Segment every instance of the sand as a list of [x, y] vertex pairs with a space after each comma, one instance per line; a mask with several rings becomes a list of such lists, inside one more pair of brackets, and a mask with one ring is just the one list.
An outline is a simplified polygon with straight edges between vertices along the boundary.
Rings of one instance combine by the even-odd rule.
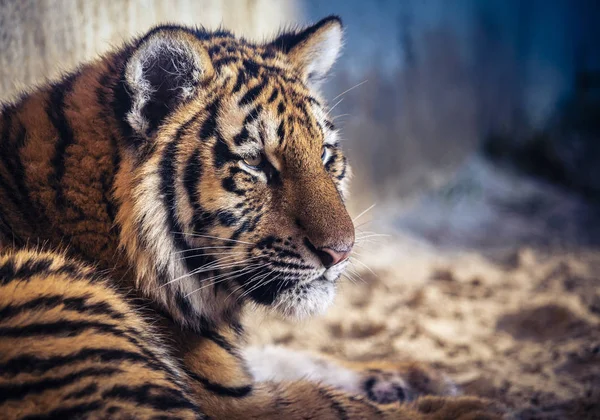
[[300, 323], [281, 320], [271, 316], [254, 315], [248, 320], [252, 344], [278, 343], [298, 349], [318, 351], [352, 360], [383, 360], [390, 361], [415, 360], [428, 362], [448, 373], [466, 393], [495, 398], [514, 408], [521, 418], [560, 419], [566, 418], [585, 419], [600, 418], [600, 284], [597, 277], [600, 269], [600, 252], [587, 251], [551, 253], [524, 248], [489, 257], [472, 252], [448, 254], [408, 239], [396, 239], [377, 244], [368, 243], [357, 248], [358, 257], [363, 263], [354, 263], [353, 281], [345, 279], [341, 282], [336, 302], [324, 316]]

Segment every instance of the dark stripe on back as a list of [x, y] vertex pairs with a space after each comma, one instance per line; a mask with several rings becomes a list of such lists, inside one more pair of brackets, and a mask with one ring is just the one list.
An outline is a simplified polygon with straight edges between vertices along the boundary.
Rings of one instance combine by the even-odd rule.
[[110, 317], [112, 319], [123, 319], [125, 315], [116, 311], [106, 302], [89, 303], [88, 300], [91, 296], [89, 295], [81, 297], [66, 297], [63, 295], [53, 295], [51, 296], [43, 296], [19, 305], [8, 305], [0, 309], [0, 319], [4, 320], [10, 317], [16, 316], [26, 311], [35, 310], [50, 310], [61, 305], [63, 306], [62, 310], [73, 311], [82, 314], [102, 315]]
[[78, 399], [86, 397], [98, 392], [98, 385], [93, 383], [81, 389], [70, 393], [64, 396], [63, 400], [70, 399]]
[[56, 322], [44, 323], [33, 323], [20, 326], [6, 326], [0, 327], [0, 337], [26, 337], [50, 335], [65, 335], [71, 337], [76, 336], [85, 331], [91, 330], [95, 330], [101, 333], [106, 333], [119, 336], [125, 336], [124, 332], [112, 324], [93, 321], [79, 321], [61, 320]]
[[82, 418], [86, 418], [87, 415], [103, 407], [103, 402], [99, 400], [94, 400], [94, 401], [71, 406], [58, 408], [42, 414], [34, 415], [29, 415], [22, 418], [24, 420], [40, 420], [61, 419]]
[[0, 176], [0, 187], [4, 189], [9, 200], [18, 208], [21, 215], [30, 226], [35, 229], [39, 215], [35, 214], [34, 208], [29, 195], [29, 191], [25, 181], [25, 169], [20, 158], [20, 152], [25, 143], [26, 137], [26, 129], [22, 123], [18, 122], [18, 130], [13, 143], [10, 140], [10, 134], [13, 123], [13, 113], [17, 111], [14, 106], [4, 108], [2, 116], [2, 132], [0, 135], [0, 159], [11, 178], [14, 184], [14, 187]]
[[58, 134], [54, 155], [50, 162], [54, 170], [49, 176], [49, 182], [56, 194], [56, 205], [60, 208], [66, 207], [66, 202], [63, 189], [62, 180], [66, 170], [65, 163], [67, 148], [74, 143], [74, 135], [65, 113], [66, 104], [65, 99], [71, 92], [79, 74], [75, 73], [70, 75], [61, 82], [54, 85], [52, 87], [46, 108], [47, 115]]
[[120, 349], [98, 348], [85, 348], [77, 352], [65, 355], [45, 357], [41, 357], [34, 355], [21, 355], [8, 360], [4, 363], [0, 364], [0, 370], [4, 376], [11, 375], [17, 375], [21, 373], [33, 373], [39, 375], [44, 374], [53, 369], [59, 368], [66, 365], [70, 365], [83, 362], [97, 361], [101, 363], [123, 362], [124, 361], [144, 364], [151, 370], [163, 371], [160, 365], [156, 363], [150, 358], [139, 353]]
[[69, 263], [64, 264], [55, 269], [49, 269], [52, 263], [52, 259], [38, 257], [30, 259], [21, 264], [18, 269], [15, 264], [14, 260], [10, 259], [0, 266], [0, 284], [5, 285], [15, 280], [28, 280], [32, 277], [38, 275], [43, 275], [47, 278], [51, 279], [51, 275], [67, 275], [73, 279], [84, 280], [91, 282], [95, 282], [98, 278], [94, 274], [84, 273], [78, 265]]
[[176, 409], [183, 409], [198, 410], [198, 407], [190, 400], [178, 389], [150, 384], [132, 387], [123, 385], [118, 385], [107, 391], [102, 394], [103, 399], [110, 399], [131, 402], [137, 405], [148, 406], [160, 410], [166, 411]]
[[100, 368], [89, 368], [73, 372], [60, 377], [44, 378], [36, 381], [24, 382], [9, 384], [0, 384], [0, 402], [4, 402], [10, 400], [21, 400], [31, 394], [39, 394], [49, 390], [55, 390], [62, 387], [70, 385], [86, 377], [102, 377], [111, 376], [121, 371], [120, 369], [112, 367], [104, 366]]

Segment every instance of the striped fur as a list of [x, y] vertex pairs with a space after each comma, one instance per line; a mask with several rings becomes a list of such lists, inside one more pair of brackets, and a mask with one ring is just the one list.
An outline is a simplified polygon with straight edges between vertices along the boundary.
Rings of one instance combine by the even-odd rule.
[[[354, 227], [342, 203], [349, 170], [318, 88], [336, 58], [343, 38], [340, 20], [332, 16], [307, 29], [284, 33], [269, 43], [255, 44], [225, 32], [164, 25], [52, 83], [2, 107], [0, 120], [0, 298], [0, 412], [10, 417], [213, 418], [442, 418], [449, 413], [469, 415], [488, 410], [489, 403], [475, 399], [421, 399], [409, 406], [380, 407], [365, 398], [306, 380], [256, 382], [242, 355], [243, 332], [238, 320], [244, 304], [267, 306], [287, 316], [302, 317], [323, 311], [333, 298], [336, 282], [346, 263], [328, 264], [328, 250], [347, 254], [354, 243]], [[361, 374], [374, 373], [366, 367], [352, 367]], [[375, 401], [368, 389], [359, 391]], [[49, 252], [30, 251], [32, 246]]]

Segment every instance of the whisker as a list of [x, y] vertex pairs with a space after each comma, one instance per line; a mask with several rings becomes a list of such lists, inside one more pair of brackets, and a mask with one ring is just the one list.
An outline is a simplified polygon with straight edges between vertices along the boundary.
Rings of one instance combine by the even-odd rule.
[[350, 257], [350, 261], [351, 263], [356, 262], [363, 266], [364, 267], [375, 276], [378, 277], [378, 276], [368, 265], [356, 258], [352, 257]]
[[370, 219], [372, 220], [368, 220], [361, 223], [355, 226], [356, 231], [357, 230], [361, 230], [359, 228], [364, 225], [368, 223], [370, 223], [374, 220]]
[[339, 118], [347, 116], [349, 116], [352, 114], [347, 114], [347, 113], [345, 114], [340, 114], [335, 116], [330, 119], [333, 121], [334, 121]]
[[[242, 251], [241, 252], [227, 253], [206, 253], [190, 255], [181, 257], [182, 258], [177, 259], [177, 261], [181, 261], [192, 258], [200, 256], [202, 257], [205, 256], [211, 256], [226, 255], [230, 257], [231, 258], [236, 256], [237, 255], [242, 254], [246, 254], [246, 252]], [[225, 257], [215, 260], [218, 261], [223, 259], [227, 257]]]
[[334, 101], [338, 98], [342, 96], [352, 90], [368, 82], [368, 79], [365, 79], [365, 80], [355, 85], [341, 93], [332, 99], [332, 101]]
[[342, 98], [337, 102], [330, 108], [329, 108], [328, 112], [330, 112], [334, 109], [342, 102], [344, 98]]
[[266, 276], [262, 277], [258, 280], [256, 285], [247, 290], [241, 295], [239, 299], [241, 299], [246, 296], [247, 296], [255, 290], [262, 286], [266, 285], [274, 281], [279, 277], [281, 273], [280, 273], [273, 278], [263, 283], [262, 281], [266, 278], [268, 278], [268, 275], [273, 273], [274, 272], [269, 272]]
[[193, 248], [172, 252], [172, 255], [201, 250], [210, 249], [233, 249], [232, 246], [234, 245], [227, 245], [225, 246], [210, 246], [197, 248]]
[[357, 237], [357, 240], [360, 240], [375, 237], [390, 237], [393, 235], [385, 234], [368, 234], [364, 236]]
[[352, 219], [352, 222], [354, 222], [357, 220], [366, 213], [371, 210], [376, 206], [376, 203], [373, 203], [373, 204], [363, 211], [358, 215]]
[[347, 279], [352, 282], [350, 283], [357, 284], [357, 283], [354, 279], [350, 277], [349, 273], [345, 273], [341, 276], [347, 278]]
[[226, 238], [219, 237], [210, 235], [204, 235], [195, 233], [177, 232], [171, 232], [174, 234], [188, 235], [189, 236], [200, 237], [219, 240], [227, 241], [236, 243], [240, 243], [250, 245], [255, 245], [254, 243]]
[[211, 263], [205, 265], [193, 270], [186, 274], [171, 280], [160, 287], [163, 287], [167, 285], [189, 277], [203, 272], [218, 270], [225, 268], [229, 268], [248, 261], [263, 257], [262, 254], [258, 256], [252, 257], [247, 259], [230, 263], [222, 264], [218, 264], [210, 266]]
[[266, 264], [255, 266], [257, 265], [253, 265], [247, 266], [241, 269], [226, 273], [214, 276], [207, 279], [204, 279], [201, 281], [214, 280], [210, 283], [202, 286], [194, 290], [186, 295], [186, 297], [199, 291], [205, 288], [213, 286], [224, 281], [230, 280], [253, 271], [258, 270], [263, 267], [269, 265], [269, 263], [264, 263]]
[[273, 272], [269, 272], [261, 276], [259, 273], [259, 275], [254, 277], [246, 283], [249, 284], [255, 282], [256, 282], [256, 285], [255, 285], [250, 288], [246, 290], [238, 297], [238, 301], [249, 295], [251, 293], [256, 289], [261, 286], [261, 281], [268, 277]]

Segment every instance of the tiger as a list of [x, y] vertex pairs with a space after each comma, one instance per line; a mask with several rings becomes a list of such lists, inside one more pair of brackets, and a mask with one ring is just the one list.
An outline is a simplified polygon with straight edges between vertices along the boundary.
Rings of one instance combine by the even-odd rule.
[[341, 18], [330, 16], [311, 26], [285, 30], [261, 44], [235, 35], [226, 30], [163, 24], [52, 82], [33, 88], [0, 108], [0, 411], [2, 418], [91, 418], [346, 419], [377, 418], [392, 419], [503, 418], [506, 412], [496, 402], [462, 395], [444, 374], [424, 364], [351, 363], [278, 347], [246, 348], [242, 313], [260, 307], [289, 318], [300, 319], [323, 313], [334, 299], [337, 282], [347, 265], [355, 241], [354, 224], [345, 207], [350, 169], [320, 89], [344, 45]]

